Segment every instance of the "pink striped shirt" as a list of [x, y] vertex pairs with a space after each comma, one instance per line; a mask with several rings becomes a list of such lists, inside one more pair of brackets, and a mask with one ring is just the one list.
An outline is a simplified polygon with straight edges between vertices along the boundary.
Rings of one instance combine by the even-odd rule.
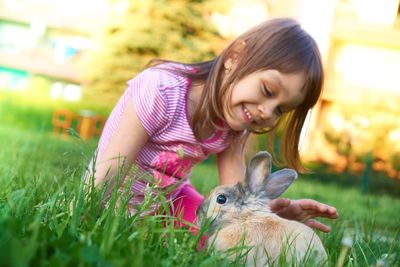
[[123, 113], [129, 101], [133, 99], [135, 110], [142, 124], [149, 135], [149, 139], [138, 155], [135, 162], [139, 173], [150, 173], [153, 179], [147, 179], [142, 175], [136, 175], [132, 188], [131, 211], [135, 211], [134, 206], [141, 203], [145, 192], [149, 185], [155, 185], [162, 188], [166, 188], [170, 186], [178, 186], [172, 192], [167, 195], [168, 200], [173, 199], [179, 192], [182, 186], [188, 182], [193, 165], [204, 160], [212, 153], [217, 153], [223, 150], [228, 146], [227, 137], [227, 131], [218, 131], [206, 140], [200, 141], [196, 139], [188, 121], [188, 94], [191, 84], [189, 79], [164, 69], [158, 69], [153, 67], [145, 70], [129, 81], [127, 88], [108, 118], [99, 142], [98, 149], [97, 162], [102, 161], [102, 156], [109, 142], [119, 125]]

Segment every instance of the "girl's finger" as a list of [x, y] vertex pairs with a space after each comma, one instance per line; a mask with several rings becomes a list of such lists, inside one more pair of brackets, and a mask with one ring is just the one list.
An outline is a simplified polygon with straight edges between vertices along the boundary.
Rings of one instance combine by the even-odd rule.
[[338, 217], [332, 214], [321, 212], [316, 211], [318, 212], [316, 212], [308, 212], [305, 216], [305, 220], [311, 219], [319, 217], [329, 218], [330, 219], [334, 219]]
[[337, 218], [338, 216], [336, 208], [316, 201], [311, 199], [301, 199], [303, 200], [299, 200], [299, 203], [304, 210], [313, 210], [317, 211], [321, 213], [328, 214], [328, 216], [323, 216], [326, 217], [333, 218]]
[[319, 222], [311, 219], [306, 221], [303, 223], [310, 227], [314, 229], [316, 229], [326, 233], [330, 232], [331, 228], [326, 225]]

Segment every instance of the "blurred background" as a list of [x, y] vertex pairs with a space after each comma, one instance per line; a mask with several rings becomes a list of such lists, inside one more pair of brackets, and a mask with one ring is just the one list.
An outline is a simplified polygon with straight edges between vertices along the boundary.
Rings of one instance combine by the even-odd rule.
[[[365, 192], [384, 192], [400, 197], [400, 13], [399, 0], [195, 0], [189, 1], [133, 0], [0, 0], [0, 126], [4, 129], [20, 129], [27, 133], [44, 132], [57, 138], [68, 139], [72, 129], [85, 141], [96, 142], [106, 118], [124, 89], [126, 82], [144, 68], [149, 60], [156, 57], [186, 62], [207, 60], [215, 56], [235, 37], [252, 26], [269, 18], [286, 16], [296, 18], [316, 40], [322, 52], [326, 74], [326, 80], [322, 99], [309, 115], [301, 143], [301, 153], [317, 179], [358, 186]], [[258, 149], [265, 149], [263, 137], [254, 137]]]

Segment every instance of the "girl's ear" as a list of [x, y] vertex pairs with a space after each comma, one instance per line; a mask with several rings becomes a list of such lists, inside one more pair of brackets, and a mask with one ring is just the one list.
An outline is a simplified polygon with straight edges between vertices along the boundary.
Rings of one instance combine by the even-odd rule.
[[230, 56], [224, 63], [224, 66], [226, 71], [230, 71], [232, 69], [233, 65], [233, 60]]
[[246, 45], [245, 41], [241, 40], [237, 40], [233, 45], [231, 49], [230, 55], [227, 58], [224, 63], [224, 66], [227, 72], [234, 68], [234, 66], [237, 62], [238, 60], [241, 56], [244, 51], [244, 49]]
[[255, 193], [261, 190], [264, 190], [264, 186], [266, 179], [270, 176], [271, 170], [271, 155], [265, 151], [261, 151], [256, 154], [250, 161], [247, 167], [246, 171], [246, 175], [245, 182], [247, 186], [251, 192]]

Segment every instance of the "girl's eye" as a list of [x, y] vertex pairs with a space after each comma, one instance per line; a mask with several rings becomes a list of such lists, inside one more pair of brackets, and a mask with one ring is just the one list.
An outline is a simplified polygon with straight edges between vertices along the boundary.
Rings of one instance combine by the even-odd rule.
[[266, 95], [270, 97], [272, 96], [272, 92], [270, 90], [267, 85], [263, 85], [264, 90]]
[[283, 111], [281, 107], [278, 107], [277, 110], [278, 115], [281, 115], [279, 116], [283, 115], [284, 112]]
[[222, 194], [221, 194], [217, 196], [216, 201], [218, 204], [225, 204], [227, 200], [226, 196]]

